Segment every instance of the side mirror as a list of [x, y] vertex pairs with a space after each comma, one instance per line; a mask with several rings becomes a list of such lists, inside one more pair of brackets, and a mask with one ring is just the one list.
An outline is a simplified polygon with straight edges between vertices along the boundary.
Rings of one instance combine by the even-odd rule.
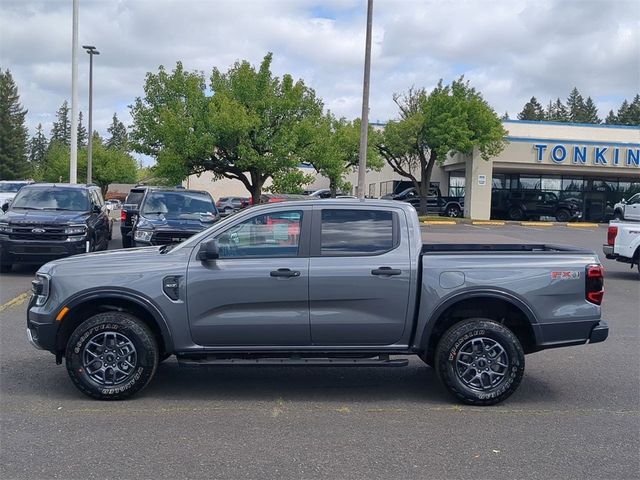
[[92, 212], [95, 213], [101, 213], [102, 209], [103, 208], [98, 205], [95, 205], [95, 203], [92, 207]]
[[1, 208], [3, 212], [7, 212], [9, 208], [9, 203], [7, 202], [8, 203], [4, 203]]
[[219, 258], [219, 252], [217, 242], [214, 240], [210, 240], [200, 244], [199, 250], [197, 255], [197, 259], [201, 261], [205, 261], [214, 260]]
[[622, 198], [621, 202], [622, 204], [626, 204], [627, 202], [628, 201], [624, 198]]

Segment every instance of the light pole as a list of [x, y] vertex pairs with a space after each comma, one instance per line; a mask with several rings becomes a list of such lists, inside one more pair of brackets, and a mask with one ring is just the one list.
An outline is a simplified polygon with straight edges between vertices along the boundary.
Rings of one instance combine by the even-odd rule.
[[78, 39], [78, 0], [73, 0], [72, 8], [72, 80], [71, 84], [72, 92], [71, 98], [70, 147], [70, 171], [69, 182], [74, 185], [77, 181], [77, 144], [78, 102], [77, 67]]
[[367, 157], [368, 139], [368, 124], [369, 102], [370, 74], [371, 52], [371, 40], [373, 0], [368, 0], [367, 7], [367, 17], [366, 36], [363, 93], [361, 124], [358, 175], [358, 186], [357, 197], [364, 200], [365, 194], [365, 181]]
[[88, 139], [87, 166], [87, 184], [92, 183], [92, 139], [93, 135], [92, 124], [92, 100], [93, 66], [93, 55], [99, 55], [99, 51], [96, 50], [95, 46], [91, 46], [83, 45], [83, 48], [86, 50], [90, 57], [89, 86], [89, 96], [88, 119], [88, 130], [89, 134]]

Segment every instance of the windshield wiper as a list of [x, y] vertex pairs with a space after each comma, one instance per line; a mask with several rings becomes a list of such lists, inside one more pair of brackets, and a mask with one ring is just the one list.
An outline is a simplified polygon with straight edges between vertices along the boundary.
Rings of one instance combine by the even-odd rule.
[[15, 208], [27, 210], [44, 210], [41, 208], [25, 206], [13, 206], [13, 208]]
[[148, 212], [150, 211], [146, 211], [141, 213], [143, 214], [141, 215], [163, 215], [168, 212], [158, 211], [153, 212], [155, 211]]
[[61, 211], [83, 211], [81, 210], [71, 209], [55, 207], [46, 207], [48, 208], [43, 208], [42, 210]]

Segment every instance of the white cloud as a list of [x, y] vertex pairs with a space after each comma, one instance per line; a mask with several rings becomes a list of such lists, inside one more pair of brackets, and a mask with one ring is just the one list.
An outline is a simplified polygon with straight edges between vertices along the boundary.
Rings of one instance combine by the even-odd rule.
[[[602, 116], [638, 92], [640, 84], [640, 10], [637, 1], [610, 0], [412, 1], [374, 0], [374, 38], [370, 111], [370, 119], [384, 121], [397, 114], [391, 96], [413, 85], [430, 88], [441, 78], [449, 81], [464, 73], [501, 115], [507, 109], [513, 118], [533, 94], [545, 103], [552, 98], [565, 99], [573, 85], [596, 100]], [[310, 84], [333, 112], [351, 119], [360, 115], [366, 2], [358, 0], [237, 0], [233, 1], [159, 0], [82, 1], [80, 7], [80, 44], [94, 44], [101, 52], [94, 62], [94, 125], [104, 135], [114, 111], [129, 124], [127, 105], [141, 94], [145, 74], [163, 64], [170, 68], [181, 59], [186, 68], [202, 70], [208, 75], [213, 66], [225, 69], [239, 58], [258, 63], [267, 51], [273, 51], [275, 74], [291, 73]], [[41, 121], [48, 133], [55, 111], [64, 99], [70, 99], [71, 1], [2, 0], [0, 20], [0, 67], [11, 69], [18, 84], [23, 104], [29, 110], [28, 121], [31, 131]], [[88, 56], [82, 52], [79, 65], [80, 105], [84, 112], [87, 107]]]

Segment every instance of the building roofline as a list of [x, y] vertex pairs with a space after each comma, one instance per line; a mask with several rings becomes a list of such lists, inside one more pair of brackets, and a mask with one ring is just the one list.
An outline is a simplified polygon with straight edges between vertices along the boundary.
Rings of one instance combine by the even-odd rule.
[[640, 126], [619, 125], [603, 124], [581, 123], [550, 121], [522, 120], [510, 119], [506, 119], [501, 122], [506, 123], [533, 124], [538, 125], [567, 126], [578, 127], [599, 128], [622, 129], [640, 130]]

